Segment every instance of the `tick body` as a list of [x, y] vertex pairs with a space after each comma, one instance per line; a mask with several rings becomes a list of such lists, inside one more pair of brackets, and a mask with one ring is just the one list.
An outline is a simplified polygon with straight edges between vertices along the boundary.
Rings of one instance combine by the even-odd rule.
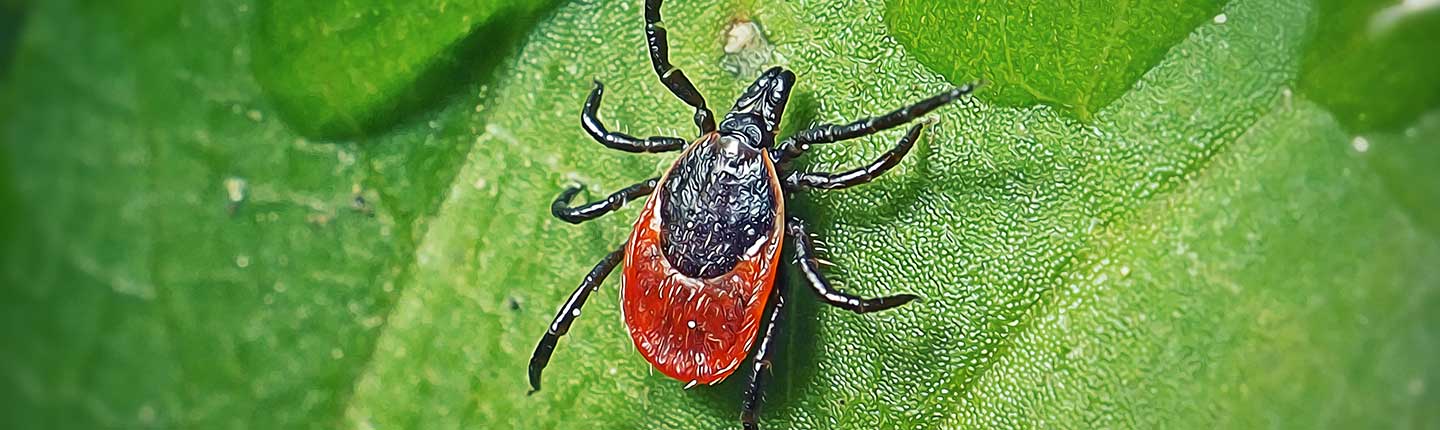
[[565, 335], [588, 298], [617, 266], [623, 265], [622, 304], [623, 321], [637, 350], [660, 372], [689, 386], [719, 383], [734, 373], [749, 357], [748, 387], [742, 406], [741, 421], [746, 429], [756, 428], [761, 392], [768, 375], [785, 299], [781, 254], [784, 243], [789, 245], [796, 268], [821, 301], [858, 313], [887, 310], [917, 298], [907, 294], [862, 299], [833, 289], [822, 274], [804, 221], [786, 214], [786, 200], [791, 194], [811, 189], [838, 189], [866, 183], [898, 164], [920, 135], [921, 125], [911, 126], [895, 147], [868, 165], [840, 173], [790, 171], [789, 164], [812, 146], [860, 137], [902, 125], [969, 93], [974, 86], [967, 84], [889, 113], [844, 124], [822, 124], [777, 141], [776, 134], [796, 76], [780, 67], [769, 69], [750, 85], [718, 125], [701, 95], [682, 72], [669, 63], [666, 33], [660, 22], [660, 0], [645, 1], [645, 27], [652, 67], [668, 89], [695, 110], [694, 120], [701, 136], [693, 141], [670, 137], [639, 138], [606, 130], [596, 114], [605, 88], [597, 81], [582, 111], [582, 126], [598, 143], [630, 153], [684, 151], [664, 175], [635, 184], [596, 202], [571, 207], [570, 202], [581, 189], [569, 187], [551, 203], [554, 216], [576, 224], [593, 219], [650, 195], [624, 245], [600, 260], [563, 305], [532, 355], [528, 373], [533, 392], [539, 390], [541, 376], [561, 336]]
[[711, 133], [695, 142], [661, 180], [661, 190], [646, 203], [626, 245], [622, 291], [623, 320], [639, 352], [665, 375], [689, 383], [712, 384], [723, 380], [739, 366], [752, 346], [775, 276], [783, 234], [783, 194], [773, 164], [760, 149], [749, 147], [734, 137]]

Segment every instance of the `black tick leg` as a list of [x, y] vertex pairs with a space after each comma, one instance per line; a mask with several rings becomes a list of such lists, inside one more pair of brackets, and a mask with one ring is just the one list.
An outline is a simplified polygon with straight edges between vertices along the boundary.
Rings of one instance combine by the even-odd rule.
[[574, 207], [569, 206], [570, 201], [581, 190], [581, 186], [572, 186], [567, 188], [552, 202], [551, 211], [553, 216], [570, 223], [577, 224], [594, 219], [621, 208], [628, 202], [650, 194], [657, 185], [659, 178], [655, 177], [628, 187], [616, 192], [601, 200]]
[[752, 371], [750, 375], [742, 409], [741, 421], [745, 430], [758, 430], [758, 415], [763, 389], [772, 373], [776, 331], [782, 316], [786, 285], [786, 279], [783, 268], [778, 268], [771, 294], [770, 303], [773, 303], [770, 318], [763, 332], [754, 357]]
[[684, 139], [672, 137], [649, 137], [642, 140], [623, 133], [607, 131], [598, 117], [597, 112], [602, 99], [604, 87], [599, 81], [594, 81], [594, 88], [586, 100], [581, 117], [582, 126], [590, 136], [600, 143], [610, 148], [633, 153], [674, 151], [683, 148], [687, 143]]
[[601, 285], [604, 280], [623, 259], [624, 246], [608, 255], [595, 266], [561, 307], [553, 321], [535, 349], [529, 364], [529, 383], [531, 387], [530, 394], [540, 390], [541, 374], [547, 365], [560, 337], [566, 334], [574, 320], [580, 316], [581, 310], [589, 295]]
[[704, 98], [682, 71], [670, 64], [666, 29], [663, 26], [660, 12], [662, 0], [646, 0], [644, 9], [646, 37], [652, 66], [661, 81], [675, 96], [696, 109], [694, 120], [702, 135], [716, 130], [714, 114], [707, 108]]
[[978, 84], [966, 84], [881, 116], [863, 118], [845, 125], [825, 124], [801, 131], [781, 142], [778, 147], [782, 160], [788, 160], [803, 154], [810, 145], [828, 143], [862, 137], [909, 122], [959, 98], [972, 92]]
[[839, 189], [867, 183], [897, 165], [913, 146], [921, 131], [923, 124], [918, 124], [911, 127], [895, 147], [885, 153], [875, 161], [863, 167], [839, 173], [805, 172], [794, 172], [785, 177], [785, 185], [791, 189], [808, 188], [831, 189]]
[[865, 313], [884, 310], [905, 304], [918, 297], [910, 294], [902, 294], [869, 299], [856, 297], [834, 289], [824, 277], [814, 254], [814, 247], [803, 221], [797, 218], [790, 217], [787, 222], [787, 233], [794, 246], [798, 262], [807, 282], [825, 303], [858, 313]]

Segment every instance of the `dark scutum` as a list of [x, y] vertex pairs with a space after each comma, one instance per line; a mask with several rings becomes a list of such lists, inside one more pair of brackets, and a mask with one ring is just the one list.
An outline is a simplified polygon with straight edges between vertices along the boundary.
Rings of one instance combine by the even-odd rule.
[[661, 197], [662, 249], [667, 259], [681, 273], [692, 278], [705, 279], [717, 277], [731, 271], [743, 257], [746, 250], [773, 231], [776, 221], [775, 193], [760, 150], [731, 137], [709, 135], [697, 144], [676, 163], [664, 184]]

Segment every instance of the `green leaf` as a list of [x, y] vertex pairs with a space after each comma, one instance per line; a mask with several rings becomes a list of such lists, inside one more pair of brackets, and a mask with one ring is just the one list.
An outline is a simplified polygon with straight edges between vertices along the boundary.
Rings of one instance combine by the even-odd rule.
[[1370, 148], [1378, 148], [1367, 159], [1369, 166], [1377, 172], [1384, 181], [1387, 190], [1407, 211], [1417, 223], [1428, 230], [1432, 236], [1440, 236], [1440, 182], [1428, 180], [1436, 160], [1440, 160], [1440, 145], [1435, 145], [1434, 136], [1440, 136], [1440, 112], [1432, 111], [1401, 132], [1382, 133], [1366, 136], [1356, 136], [1351, 143], [1358, 151], [1371, 152]]
[[18, 202], [4, 207], [25, 223], [0, 244], [0, 315], [4, 315], [3, 384], [5, 428], [333, 428], [401, 286], [396, 286], [412, 262], [415, 239], [447, 188], [480, 123], [472, 101], [445, 107], [428, 120], [385, 135], [338, 143], [308, 141], [279, 120], [250, 72], [254, 4], [141, 2], [99, 5], [54, 1], [33, 6], [7, 87], [0, 143]]
[[[9, 212], [0, 259], [0, 427], [20, 428], [736, 428], [743, 380], [683, 390], [636, 355], [619, 320], [616, 279], [607, 282], [558, 349], [541, 392], [526, 397], [525, 365], [554, 310], [594, 262], [623, 241], [636, 207], [578, 227], [548, 217], [549, 200], [567, 183], [585, 184], [590, 199], [661, 172], [675, 156], [619, 154], [592, 142], [578, 127], [578, 112], [593, 78], [609, 86], [600, 115], [609, 127], [638, 135], [694, 136], [687, 109], [657, 82], [646, 59], [638, 1], [564, 3], [527, 33], [520, 52], [497, 60], [495, 80], [466, 81], [410, 120], [339, 143], [306, 139], [304, 120], [286, 115], [258, 63], [266, 40], [253, 3], [145, 2], [93, 5], [57, 0], [34, 5], [0, 100], [1, 201]], [[1440, 299], [1440, 211], [1435, 211], [1440, 109], [1401, 131], [1350, 135], [1337, 115], [1295, 88], [1320, 9], [1309, 0], [1238, 0], [1167, 42], [1150, 62], [1082, 124], [1052, 107], [1019, 105], [1004, 98], [1015, 84], [996, 79], [971, 101], [939, 110], [919, 146], [895, 171], [865, 187], [799, 196], [789, 208], [819, 226], [838, 285], [861, 296], [910, 291], [926, 299], [888, 312], [860, 316], [818, 304], [796, 279], [764, 415], [767, 428], [1138, 427], [1433, 427], [1440, 348], [1432, 332]], [[877, 0], [836, 2], [672, 2], [665, 10], [673, 57], [718, 108], [727, 106], [751, 78], [726, 71], [723, 32], [736, 20], [758, 19], [773, 49], [768, 58], [800, 75], [785, 129], [879, 113], [952, 86], [886, 30], [887, 8]], [[815, 149], [803, 164], [805, 169], [834, 170], [871, 160], [899, 138], [896, 132]], [[443, 40], [438, 28], [414, 28], [406, 40]], [[985, 29], [999, 37], [1037, 29]], [[1099, 66], [1108, 80], [1128, 65]], [[426, 86], [400, 83], [402, 94]]]
[[1415, 121], [1419, 115], [1440, 104], [1440, 59], [1433, 53], [1440, 36], [1440, 8], [1433, 2], [1413, 2], [1334, 0], [1322, 0], [1318, 2], [1319, 21], [1303, 58], [1300, 86], [1305, 93], [1334, 113], [1338, 119], [1351, 130], [1368, 131], [1379, 129], [1396, 130]]
[[259, 0], [257, 5], [258, 36], [253, 44], [255, 77], [291, 126], [304, 134], [322, 137], [347, 136], [380, 130], [457, 90], [457, 82], [469, 81], [494, 67], [509, 52], [516, 32], [528, 28], [529, 17], [551, 2], [543, 0], [504, 1], [480, 0], [435, 3], [359, 0], [282, 1]]
[[1147, 204], [1131, 221], [1100, 232], [1076, 258], [1076, 268], [1028, 316], [1006, 346], [1007, 352], [957, 400], [949, 427], [989, 427], [1015, 422], [1006, 411], [1026, 410], [1024, 421], [1039, 427], [1059, 419], [1085, 427], [1175, 428], [1202, 423], [1219, 428], [1293, 427], [1298, 428], [1428, 427], [1439, 418], [1431, 408], [1436, 373], [1419, 358], [1440, 355], [1432, 330], [1440, 320], [1433, 312], [1440, 275], [1432, 263], [1438, 250], [1433, 232], [1424, 232], [1402, 205], [1397, 205], [1379, 176], [1367, 170], [1364, 155], [1349, 151], [1338, 124], [1310, 103], [1291, 109], [1277, 109], [1263, 117], [1219, 154], [1184, 188]]
[[886, 2], [885, 21], [894, 37], [921, 63], [957, 84], [979, 79], [994, 81], [995, 87], [987, 101], [1003, 106], [1020, 107], [1043, 103], [1063, 110], [1084, 121], [1130, 90], [1139, 79], [1200, 24], [1208, 21], [1225, 22], [1226, 15], [1217, 15], [1224, 1], [1214, 0], [1036, 2], [1020, 0], [975, 2], [912, 0], [890, 0]]
[[5, 78], [8, 74], [20, 28], [23, 26], [25, 8], [16, 0], [5, 0], [0, 2], [0, 79]]

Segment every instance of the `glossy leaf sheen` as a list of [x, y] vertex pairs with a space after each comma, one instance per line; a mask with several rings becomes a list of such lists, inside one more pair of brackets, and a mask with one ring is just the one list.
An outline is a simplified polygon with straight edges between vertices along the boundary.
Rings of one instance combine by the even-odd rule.
[[[612, 277], [559, 346], [542, 392], [526, 397], [525, 364], [554, 310], [594, 262], [623, 242], [639, 204], [581, 227], [551, 219], [545, 209], [564, 184], [580, 182], [592, 198], [657, 174], [674, 156], [609, 152], [579, 130], [578, 112], [593, 77], [606, 81], [605, 125], [633, 134], [694, 135], [686, 107], [665, 93], [645, 61], [638, 2], [566, 3], [533, 29], [496, 81], [469, 85], [428, 117], [352, 141], [323, 144], [294, 135], [251, 75], [255, 4], [218, 3], [83, 5], [59, 0], [35, 3], [5, 87], [0, 146], [9, 225], [0, 253], [0, 428], [736, 428], [742, 382], [683, 390], [637, 356], [619, 320], [618, 282]], [[769, 428], [1170, 427], [1421, 427], [1435, 424], [1440, 346], [1430, 332], [1440, 321], [1440, 246], [1434, 202], [1440, 114], [1432, 113], [1405, 132], [1368, 135], [1361, 146], [1323, 106], [1292, 90], [1317, 10], [1306, 0], [1238, 0], [1225, 6], [1226, 23], [1203, 22], [1169, 48], [1137, 81], [1083, 124], [1050, 107], [1006, 107], [1000, 81], [965, 105], [943, 108], [914, 151], [893, 173], [866, 187], [806, 196], [789, 207], [815, 222], [839, 287], [858, 294], [916, 293], [925, 299], [891, 311], [861, 316], [816, 304], [807, 289], [795, 288], [763, 419]], [[675, 2], [665, 11], [675, 60], [717, 106], [727, 106], [748, 82], [721, 69], [720, 32], [736, 16], [760, 19], [779, 61], [800, 76], [787, 128], [878, 113], [951, 86], [890, 37], [879, 1], [833, 2]], [[898, 132], [816, 149], [804, 165], [820, 171], [858, 165], [880, 154], [900, 136]]]
[[[486, 71], [493, 61], [511, 52], [509, 34], [523, 30], [528, 17], [549, 2], [545, 0], [469, 0], [438, 2], [397, 2], [366, 0], [256, 1], [257, 37], [253, 46], [255, 75], [275, 106], [293, 128], [311, 136], [343, 136], [380, 131], [451, 92], [469, 76]], [[248, 6], [240, 5], [242, 12], [248, 13]]]
[[1219, 0], [1111, 1], [1077, 1], [1039, 2], [1018, 0], [968, 1], [887, 0], [885, 22], [894, 36], [918, 61], [957, 84], [982, 79], [995, 83], [986, 100], [997, 105], [1021, 107], [1045, 103], [1084, 121], [1127, 92], [1149, 70], [1164, 58], [1167, 51], [1202, 23], [1213, 20], [1225, 2]]
[[1307, 95], [1332, 111], [1343, 125], [1354, 131], [1397, 131], [1415, 122], [1420, 115], [1440, 105], [1440, 56], [1432, 54], [1440, 41], [1440, 8], [1433, 2], [1398, 2], [1379, 0], [1318, 0], [1319, 18], [1303, 59], [1299, 86]]

